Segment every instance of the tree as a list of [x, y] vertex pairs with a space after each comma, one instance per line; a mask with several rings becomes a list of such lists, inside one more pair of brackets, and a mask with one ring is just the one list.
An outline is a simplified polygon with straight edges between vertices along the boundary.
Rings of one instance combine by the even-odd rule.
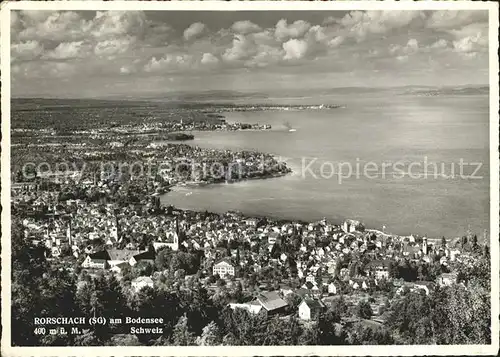
[[284, 298], [292, 311], [295, 312], [297, 311], [298, 307], [302, 301], [302, 297], [300, 295], [293, 293], [289, 294]]
[[235, 333], [229, 332], [223, 338], [222, 344], [225, 346], [233, 346], [241, 344], [238, 341], [238, 340], [234, 334]]
[[433, 309], [433, 304], [429, 296], [418, 294], [406, 294], [403, 299], [394, 301], [387, 321], [388, 326], [400, 337], [397, 343], [418, 344], [430, 344], [432, 341], [428, 336], [433, 327], [431, 323], [425, 324], [421, 322], [422, 317], [430, 316]]
[[234, 294], [233, 292], [234, 297], [237, 302], [241, 302], [243, 298], [243, 287], [241, 281], [238, 281], [235, 285]]
[[24, 238], [23, 228], [18, 217], [13, 216], [11, 228], [12, 270], [12, 284], [11, 288], [12, 292], [12, 320], [11, 324], [12, 344], [15, 346], [31, 346], [39, 344], [39, 339], [33, 332], [35, 327], [34, 322], [34, 318], [40, 316], [40, 311], [44, 303], [41, 293], [41, 284], [48, 271], [48, 265], [44, 256], [44, 248], [39, 248], [31, 247]]
[[393, 344], [393, 339], [388, 330], [381, 326], [373, 327], [375, 326], [366, 326], [363, 322], [359, 322], [350, 329], [347, 334], [347, 340], [349, 344], [354, 345], [384, 345]]
[[87, 331], [80, 335], [75, 336], [75, 337], [74, 341], [76, 346], [98, 346], [102, 345], [102, 343], [99, 338], [97, 338], [94, 331]]
[[484, 243], [483, 252], [483, 257], [489, 260], [490, 253], [488, 244], [487, 243], [487, 242]]
[[319, 333], [317, 325], [311, 325], [313, 326], [306, 327], [304, 328], [302, 333], [299, 337], [298, 342], [299, 345], [318, 345], [319, 343]]
[[220, 336], [220, 331], [217, 325], [213, 320], [212, 322], [211, 322], [203, 328], [202, 335], [196, 338], [196, 344], [200, 346], [213, 346], [220, 345], [222, 341], [221, 334]]
[[475, 235], [472, 237], [471, 248], [473, 252], [476, 252], [479, 248], [477, 235]]
[[176, 270], [174, 273], [174, 277], [179, 280], [184, 280], [185, 276], [186, 276], [186, 272], [185, 270], [181, 268], [181, 269]]
[[329, 309], [333, 311], [335, 315], [341, 316], [348, 312], [348, 306], [346, 302], [344, 297], [342, 295], [333, 301], [332, 301]]
[[490, 305], [489, 290], [485, 290], [479, 283], [471, 282], [467, 289], [459, 285], [455, 285], [449, 288], [449, 296], [448, 303], [446, 307], [448, 318], [451, 325], [451, 330], [455, 332], [449, 335], [451, 344], [489, 344], [491, 340], [490, 319]]
[[132, 269], [132, 274], [134, 277], [145, 276], [151, 276], [154, 270], [154, 266], [150, 263], [146, 261], [139, 261]]
[[218, 283], [216, 283], [219, 288], [221, 288], [225, 286], [226, 286], [227, 283], [226, 282], [224, 279], [220, 278], [217, 282]]
[[443, 236], [441, 240], [441, 245], [444, 249], [446, 246], [447, 242], [445, 237]]
[[72, 256], [72, 248], [67, 244], [62, 244], [61, 249], [61, 253], [60, 251], [61, 257], [65, 257]]
[[465, 236], [462, 236], [460, 241], [462, 250], [464, 250], [466, 248], [467, 240], [467, 236], [463, 235]]
[[239, 247], [237, 248], [236, 259], [235, 257], [236, 261], [235, 262], [238, 267], [240, 264], [241, 259], [240, 255], [240, 251]]
[[208, 285], [209, 284], [213, 284], [220, 278], [217, 273], [217, 275], [210, 275], [207, 280]]
[[296, 317], [292, 316], [288, 321], [289, 322], [282, 321], [285, 327], [283, 330], [283, 339], [281, 344], [286, 345], [295, 345], [299, 344], [299, 340], [303, 329], [300, 323]]
[[338, 314], [338, 310], [332, 307], [329, 308], [329, 309], [321, 314], [318, 321], [319, 343], [323, 345], [336, 345], [344, 343], [341, 332], [339, 329], [339, 324], [342, 317]]
[[173, 252], [169, 249], [168, 248], [164, 248], [164, 249], [159, 250], [155, 258], [155, 264], [158, 270], [163, 270], [169, 267], [169, 264], [171, 256]]
[[138, 337], [136, 335], [128, 334], [118, 334], [112, 336], [109, 342], [109, 345], [114, 346], [140, 346], [141, 344], [139, 341]]
[[194, 335], [189, 331], [188, 326], [188, 320], [186, 314], [182, 315], [174, 327], [172, 337], [173, 345], [180, 346], [186, 346], [193, 345], [194, 341]]
[[360, 301], [357, 306], [356, 311], [357, 316], [363, 319], [370, 319], [373, 314], [371, 307], [368, 301], [366, 301], [362, 300], [364, 301]]

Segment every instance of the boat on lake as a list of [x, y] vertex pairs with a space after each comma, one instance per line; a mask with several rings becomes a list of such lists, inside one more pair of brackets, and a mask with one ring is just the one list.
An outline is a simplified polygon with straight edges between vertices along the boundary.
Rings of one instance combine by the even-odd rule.
[[294, 132], [297, 130], [291, 126], [290, 123], [286, 122], [284, 124], [286, 128], [287, 128], [289, 132]]

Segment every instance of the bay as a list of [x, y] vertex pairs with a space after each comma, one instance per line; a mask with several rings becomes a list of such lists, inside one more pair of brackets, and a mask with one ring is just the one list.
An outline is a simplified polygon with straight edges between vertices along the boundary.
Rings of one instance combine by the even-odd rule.
[[[413, 95], [395, 95], [386, 92], [296, 98], [273, 98], [269, 102], [276, 104], [341, 104], [342, 108], [327, 110], [239, 112], [226, 113], [226, 121], [271, 124], [273, 128], [267, 131], [194, 132], [195, 139], [191, 144], [209, 148], [240, 150], [254, 150], [273, 154], [286, 161], [295, 173], [284, 177], [214, 185], [195, 189], [178, 188], [162, 197], [162, 202], [182, 208], [220, 212], [238, 210], [248, 214], [311, 221], [326, 218], [336, 223], [346, 218], [359, 219], [371, 228], [380, 229], [385, 225], [387, 231], [397, 234], [415, 234], [454, 237], [463, 235], [469, 228], [480, 237], [489, 226], [489, 108], [487, 95], [452, 95], [429, 97]], [[395, 163], [400, 165], [400, 172], [393, 167]], [[293, 127], [297, 131], [289, 132], [287, 126]], [[471, 177], [479, 163], [480, 169]], [[460, 161], [464, 169], [460, 176]]]

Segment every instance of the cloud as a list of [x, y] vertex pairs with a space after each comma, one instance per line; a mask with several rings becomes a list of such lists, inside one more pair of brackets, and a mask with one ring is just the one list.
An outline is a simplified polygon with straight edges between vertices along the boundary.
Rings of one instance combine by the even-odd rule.
[[255, 33], [251, 35], [256, 44], [260, 45], [269, 46], [274, 46], [278, 47], [280, 44], [274, 37], [273, 31], [270, 29], [268, 29], [261, 32]]
[[330, 28], [316, 25], [309, 28], [302, 38], [295, 39], [306, 42], [307, 50], [302, 57], [315, 58], [328, 55], [332, 49], [338, 48], [344, 41], [346, 39], [342, 36], [338, 36], [338, 32]]
[[49, 52], [44, 55], [44, 58], [64, 60], [65, 59], [80, 58], [88, 56], [90, 53], [90, 46], [83, 41], [77, 41], [73, 42], [64, 42], [59, 44], [56, 48]]
[[244, 60], [249, 58], [257, 54], [257, 45], [253, 37], [238, 34], [233, 37], [232, 46], [226, 49], [223, 54], [222, 57], [224, 60], [229, 62], [236, 61]]
[[217, 64], [219, 61], [219, 59], [211, 53], [204, 53], [201, 59], [201, 63], [204, 64], [210, 65], [211, 64]]
[[144, 32], [146, 25], [146, 17], [144, 13], [140, 11], [98, 11], [93, 21], [92, 28], [92, 34], [96, 39], [100, 39], [127, 36], [141, 36]]
[[360, 41], [364, 40], [369, 34], [384, 34], [394, 29], [402, 28], [409, 25], [409, 24], [416, 19], [423, 18], [426, 16], [420, 11], [406, 11], [389, 10], [385, 11], [353, 11], [346, 15], [340, 20], [338, 22], [346, 33]]
[[69, 77], [75, 72], [76, 68], [73, 64], [69, 64], [64, 62], [48, 62], [50, 63], [46, 63], [44, 67], [48, 69], [50, 75], [54, 76], [55, 77]]
[[20, 12], [16, 11], [12, 11], [10, 12], [11, 16], [11, 32], [16, 33], [20, 29], [22, 25], [20, 17], [21, 16], [17, 14]]
[[368, 56], [371, 57], [378, 57], [380, 55], [380, 51], [375, 49], [372, 49], [368, 51]]
[[289, 25], [286, 19], [282, 19], [276, 24], [275, 31], [275, 37], [280, 41], [285, 41], [289, 39], [294, 39], [298, 38], [303, 37], [306, 32], [310, 29], [311, 25], [307, 22], [302, 20], [298, 20], [293, 23]]
[[145, 72], [168, 72], [177, 69], [187, 69], [194, 65], [192, 55], [183, 54], [175, 55], [168, 54], [160, 59], [153, 57], [144, 67]]
[[435, 49], [442, 49], [448, 47], [448, 43], [445, 39], [441, 39], [433, 43], [430, 47], [430, 48]]
[[122, 66], [120, 69], [120, 73], [126, 75], [137, 72], [136, 71], [136, 69], [132, 66]]
[[187, 41], [198, 38], [206, 29], [206, 27], [203, 23], [199, 22], [197, 22], [192, 24], [186, 29], [185, 30], [183, 34], [185, 40]]
[[19, 60], [33, 60], [40, 56], [44, 49], [42, 45], [38, 41], [34, 40], [19, 43], [15, 43], [11, 45], [11, 58], [12, 62]]
[[[410, 11], [364, 11], [338, 12], [323, 21], [313, 22], [315, 17], [305, 17], [297, 21], [284, 18], [266, 26], [259, 20], [249, 21], [241, 14], [224, 28], [213, 31], [201, 22], [180, 24], [180, 20], [172, 21], [165, 17], [146, 12], [115, 11], [90, 13], [66, 11], [15, 11], [11, 17], [13, 78], [26, 78], [26, 84], [32, 72], [37, 79], [64, 78], [71, 76], [101, 83], [104, 74], [112, 81], [114, 75], [120, 83], [125, 83], [123, 76], [129, 76], [134, 80], [143, 77], [145, 83], [153, 78], [165, 79], [175, 73], [183, 73], [199, 77], [213, 73], [222, 76], [232, 72], [225, 69], [248, 68], [240, 73], [271, 74], [273, 69], [252, 72], [251, 68], [262, 68], [282, 65], [278, 72], [294, 71], [287, 65], [301, 66], [300, 70], [309, 73], [358, 73], [360, 67], [371, 72], [388, 70], [400, 61], [400, 68], [423, 68], [434, 60], [431, 70], [443, 69], [445, 61], [451, 63], [451, 68], [471, 68], [475, 65], [482, 66], [486, 63], [484, 54], [488, 47], [488, 30], [486, 12], [463, 11], [459, 12], [436, 11], [432, 12]], [[160, 74], [156, 76], [148, 76], [144, 72]], [[181, 83], [183, 76], [174, 76]]]
[[173, 36], [173, 31], [172, 27], [167, 24], [156, 23], [152, 21], [148, 21], [145, 31], [147, 35], [144, 36], [144, 44], [154, 46], [164, 46], [168, 44], [168, 40]]
[[53, 12], [47, 11], [32, 11], [28, 12], [24, 11], [20, 14], [25, 28], [18, 32], [13, 33], [13, 38], [34, 40], [57, 41], [61, 42], [66, 41], [75, 41], [85, 39], [93, 23], [84, 19], [77, 13], [70, 11]]
[[312, 26], [308, 31], [307, 35], [312, 39], [317, 42], [324, 42], [328, 40], [328, 36], [325, 31], [325, 30], [326, 29], [321, 26], [317, 25], [316, 26]]
[[168, 65], [173, 61], [173, 57], [168, 55], [166, 57], [158, 59], [154, 57], [144, 66], [144, 70], [147, 72], [154, 72], [159, 71], [163, 68]]
[[14, 11], [10, 12], [12, 17], [12, 13], [16, 13], [16, 16], [20, 19], [22, 18], [24, 22], [31, 23], [29, 24], [38, 23], [42, 23], [46, 21], [46, 20], [54, 13], [50, 11], [28, 10], [22, 10], [18, 11]]
[[113, 56], [117, 54], [122, 54], [126, 52], [135, 42], [135, 38], [129, 36], [127, 37], [105, 40], [97, 43], [94, 48], [94, 53], [98, 56]]
[[326, 26], [330, 25], [337, 24], [339, 23], [339, 19], [336, 17], [332, 16], [328, 16], [323, 20], [322, 25], [326, 25]]
[[419, 45], [418, 41], [415, 39], [409, 39], [407, 43], [403, 46], [396, 44], [391, 44], [389, 47], [389, 53], [392, 55], [398, 55], [401, 57], [405, 57], [405, 58], [418, 52], [420, 48]]
[[478, 57], [478, 52], [468, 52], [461, 54], [467, 59], [473, 59], [477, 57]]
[[438, 29], [452, 29], [462, 27], [474, 23], [488, 23], [488, 10], [439, 10], [433, 12], [426, 22], [427, 28]]
[[335, 48], [339, 46], [344, 42], [345, 38], [342, 36], [338, 36], [328, 41], [328, 46], [332, 48]]
[[405, 48], [405, 51], [408, 52], [414, 52], [418, 50], [419, 46], [418, 41], [415, 39], [410, 39], [407, 44]]
[[[488, 48], [488, 10], [458, 10], [456, 11], [435, 11], [428, 19], [426, 23], [427, 27], [433, 29], [447, 33], [456, 38], [452, 41], [453, 51], [464, 54], [465, 53], [486, 52]], [[471, 55], [467, 57], [472, 59], [476, 55]]]
[[244, 64], [249, 67], [266, 67], [270, 65], [278, 63], [282, 60], [285, 53], [283, 49], [270, 46], [266, 45], [262, 45], [259, 52]]
[[250, 21], [246, 20], [242, 21], [238, 21], [234, 23], [231, 27], [232, 30], [237, 33], [241, 34], [245, 34], [257, 32], [261, 31], [261, 27]]
[[306, 55], [308, 48], [308, 46], [307, 42], [303, 40], [292, 39], [282, 44], [285, 52], [284, 60], [293, 60], [302, 59]]
[[47, 78], [60, 78], [66, 79], [71, 76], [76, 72], [76, 68], [73, 64], [69, 64], [65, 62], [44, 61], [42, 62], [23, 62], [18, 65], [14, 65], [15, 70], [12, 71], [14, 78], [19, 77], [26, 77], [30, 80], [34, 79]]
[[241, 34], [234, 34], [229, 46], [223, 46], [221, 58], [225, 61], [234, 65], [237, 64], [247, 67], [265, 67], [281, 61], [285, 53], [282, 48], [282, 43], [275, 38], [274, 29], [272, 28], [253, 33], [249, 33], [245, 35]]
[[473, 36], [468, 36], [458, 40], [453, 41], [453, 47], [456, 52], [471, 52], [484, 51], [487, 47], [488, 44], [486, 39], [480, 33]]

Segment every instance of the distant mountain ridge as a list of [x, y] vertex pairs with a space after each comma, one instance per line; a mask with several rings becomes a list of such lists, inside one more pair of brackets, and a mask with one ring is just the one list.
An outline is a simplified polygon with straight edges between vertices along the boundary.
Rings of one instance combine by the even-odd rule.
[[247, 98], [260, 99], [265, 99], [269, 97], [266, 94], [257, 92], [242, 92], [231, 90], [207, 90], [203, 91], [184, 91], [169, 93], [162, 95], [144, 95], [134, 98], [140, 100], [162, 101], [175, 102], [205, 102], [231, 100], [235, 100]]
[[401, 94], [403, 95], [420, 95], [429, 96], [452, 95], [485, 95], [489, 94], [489, 86], [461, 86], [459, 87], [447, 87], [431, 89], [420, 89], [412, 88]]
[[111, 96], [104, 98], [32, 98], [26, 97], [12, 98], [13, 103], [18, 103], [37, 105], [58, 102], [58, 106], [68, 105], [73, 106], [88, 106], [89, 102], [99, 106], [105, 106], [112, 102], [126, 102], [129, 106], [142, 105], [146, 102], [156, 103], [160, 102], [175, 105], [183, 103], [210, 103], [251, 100], [256, 100], [306, 98], [312, 99], [316, 96], [341, 95], [352, 95], [368, 93], [389, 93], [395, 95], [413, 95], [428, 96], [451, 95], [489, 95], [489, 85], [470, 85], [439, 87], [416, 85], [395, 87], [345, 87], [325, 88], [314, 90], [310, 90], [305, 93], [303, 89], [284, 89], [278, 92], [267, 93], [259, 92], [246, 92], [230, 90], [183, 91], [170, 93], [133, 96]]

